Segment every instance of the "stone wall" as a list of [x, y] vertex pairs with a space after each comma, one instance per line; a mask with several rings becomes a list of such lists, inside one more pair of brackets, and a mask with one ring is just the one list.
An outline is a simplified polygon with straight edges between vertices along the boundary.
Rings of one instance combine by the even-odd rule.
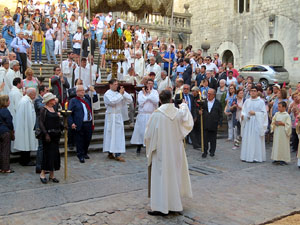
[[[250, 0], [250, 11], [241, 13], [237, 12], [238, 8], [239, 0], [220, 0], [216, 1], [196, 0], [186, 0], [175, 3], [176, 9], [181, 7], [185, 2], [190, 4], [189, 12], [193, 15], [191, 24], [192, 32], [190, 39], [194, 49], [200, 48], [203, 41], [207, 38], [211, 46], [207, 54], [219, 53], [221, 58], [226, 50], [230, 50], [233, 54], [234, 58], [235, 66], [237, 68], [250, 63], [262, 63], [264, 49], [268, 42], [273, 41], [278, 41], [283, 46], [284, 52], [284, 67], [290, 72], [290, 81], [295, 82], [300, 81], [300, 61], [296, 59], [300, 56], [300, 0]], [[269, 21], [274, 19], [273, 24]]]

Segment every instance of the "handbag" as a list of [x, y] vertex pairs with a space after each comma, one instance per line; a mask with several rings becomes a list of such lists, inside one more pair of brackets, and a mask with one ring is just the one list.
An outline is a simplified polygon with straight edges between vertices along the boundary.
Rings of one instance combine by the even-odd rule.
[[[43, 139], [44, 135], [41, 129], [39, 128], [41, 127], [36, 127], [35, 130], [35, 137], [40, 140]], [[46, 116], [46, 110], [44, 110], [44, 119]], [[43, 120], [42, 122], [44, 122]]]

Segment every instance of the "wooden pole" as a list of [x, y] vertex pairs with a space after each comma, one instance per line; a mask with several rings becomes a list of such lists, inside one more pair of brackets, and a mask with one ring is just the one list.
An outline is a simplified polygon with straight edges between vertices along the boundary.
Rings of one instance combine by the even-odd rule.
[[200, 116], [201, 120], [201, 148], [202, 154], [204, 151], [204, 136], [203, 131], [204, 133], [203, 128], [203, 112]]
[[[62, 21], [63, 23], [62, 16], [62, 0], [60, 0], [60, 14], [59, 18], [60, 28], [60, 48], [61, 52], [60, 57], [60, 63], [61, 71], [63, 67], [62, 66], [62, 40], [63, 35], [62, 30]], [[64, 96], [63, 89], [63, 85], [62, 83], [61, 94], [61, 103], [62, 108], [64, 107], [63, 102], [64, 102], [64, 98], [63, 94]]]
[[82, 25], [81, 40], [80, 46], [81, 45], [80, 49], [80, 53], [79, 68], [79, 79], [82, 80], [81, 77], [81, 64], [82, 54], [82, 50], [83, 34], [84, 25], [85, 13], [85, 0], [83, 0], [82, 7], [83, 5], [83, 12]]
[[[68, 158], [68, 144], [67, 146], [68, 140], [68, 116], [64, 116], [64, 140], [65, 138], [64, 147], [64, 180], [68, 179], [67, 178], [67, 176], [68, 168], [67, 170], [68, 164], [67, 162]], [[66, 111], [68, 110], [66, 109], [65, 109]]]
[[151, 176], [152, 164], [148, 166], [148, 198], [152, 197], [151, 196]]
[[[170, 49], [171, 49], [171, 42], [173, 31], [173, 26], [174, 10], [174, 0], [172, 0], [172, 9], [170, 29], [170, 35], [169, 39]], [[169, 53], [169, 57], [168, 72], [168, 88], [169, 86], [170, 81], [171, 69], [171, 51]]]

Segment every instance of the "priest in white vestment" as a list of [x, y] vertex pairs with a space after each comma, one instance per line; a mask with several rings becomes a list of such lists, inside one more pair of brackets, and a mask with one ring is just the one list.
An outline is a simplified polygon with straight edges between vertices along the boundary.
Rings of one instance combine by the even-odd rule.
[[192, 192], [187, 159], [184, 147], [183, 139], [190, 133], [193, 127], [193, 118], [185, 101], [181, 104], [179, 109], [175, 107], [173, 103], [171, 103], [172, 93], [168, 90], [164, 90], [159, 95], [162, 105], [152, 114], [147, 125], [145, 136], [145, 142], [148, 161], [148, 166], [151, 166], [151, 197], [150, 201], [151, 209], [147, 214], [154, 215], [164, 215], [169, 213], [169, 211], [182, 211], [183, 209], [181, 197], [192, 197]]
[[150, 79], [148, 79], [146, 86], [146, 88], [144, 88], [139, 92], [138, 97], [138, 113], [131, 140], [131, 144], [137, 145], [137, 153], [139, 154], [141, 150], [141, 148], [144, 144], [144, 136], [146, 128], [147, 123], [152, 113], [157, 109], [159, 101], [159, 96], [157, 91], [153, 89], [154, 81]]
[[[89, 62], [86, 67], [90, 70], [90, 65], [92, 68], [92, 78], [94, 79], [93, 81], [93, 85], [95, 85], [95, 83], [101, 83], [101, 71], [95, 63], [94, 65], [94, 58], [91, 54], [90, 58], [91, 56], [91, 63]], [[93, 109], [96, 110], [100, 110], [100, 96], [101, 95], [97, 94], [98, 95], [98, 99], [97, 101], [93, 103]], [[88, 61], [90, 60], [88, 57]], [[90, 71], [89, 72], [90, 74]]]
[[264, 101], [258, 97], [258, 93], [257, 89], [254, 85], [250, 91], [251, 98], [247, 99], [243, 105], [241, 119], [242, 117], [242, 138], [241, 157], [240, 157], [242, 161], [251, 162], [262, 162], [266, 160], [265, 139], [265, 134], [268, 125], [268, 121], [266, 109]]
[[3, 59], [2, 63], [2, 67], [0, 67], [0, 95], [9, 95], [10, 91], [11, 90], [13, 85], [12, 86], [12, 81], [10, 77], [8, 76], [9, 66], [9, 61], [7, 59]]
[[20, 66], [19, 61], [15, 60], [14, 60], [10, 63], [10, 67], [13, 69], [9, 69], [7, 73], [7, 76], [10, 78], [11, 82], [12, 83], [14, 79], [15, 78], [20, 77], [18, 78], [23, 78], [23, 77], [20, 72]]
[[15, 120], [16, 114], [17, 108], [18, 110], [18, 105], [23, 96], [23, 92], [22, 90], [23, 84], [23, 80], [20, 78], [15, 78], [13, 81], [13, 86], [9, 94], [9, 96], [10, 104], [8, 108], [13, 118], [14, 127], [16, 127]]
[[75, 80], [81, 77], [81, 79], [83, 83], [84, 88], [85, 90], [89, 90], [89, 87], [93, 85], [93, 81], [97, 80], [96, 79], [95, 74], [92, 74], [92, 79], [90, 76], [90, 70], [88, 66], [87, 68], [87, 60], [86, 58], [82, 58], [81, 63], [81, 76], [80, 75], [80, 66], [78, 66], [75, 70]]
[[145, 66], [144, 58], [142, 56], [141, 52], [139, 51], [136, 52], [136, 57], [134, 61], [134, 70], [136, 74], [137, 85], [138, 84], [140, 84], [144, 76]]
[[154, 72], [155, 74], [155, 81], [159, 84], [161, 80], [161, 66], [159, 66], [156, 62], [156, 58], [152, 56], [151, 58], [150, 56], [150, 64], [148, 64], [145, 70], [145, 75], [148, 76], [149, 76], [150, 72]]
[[[68, 58], [66, 60], [62, 61], [62, 67], [61, 69], [63, 74], [67, 79], [69, 83], [71, 88], [73, 88], [72, 80], [73, 74], [73, 72], [76, 68], [76, 64], [73, 60], [74, 54], [71, 50], [69, 53], [68, 51]], [[74, 86], [75, 84], [75, 77], [74, 79]]]
[[272, 150], [271, 159], [272, 159], [274, 164], [286, 165], [287, 163], [291, 161], [290, 144], [290, 138], [292, 131], [292, 124], [290, 115], [286, 112], [287, 106], [286, 102], [279, 102], [278, 105], [278, 113], [277, 111], [272, 119], [271, 128], [271, 132], [274, 132], [273, 139], [273, 146]]
[[170, 88], [174, 87], [172, 86], [172, 82], [167, 75], [167, 72], [164, 70], [162, 70], [161, 73], [161, 80], [159, 84], [158, 85], [158, 93], [160, 93], [164, 90], [168, 88], [168, 87]]
[[34, 131], [36, 120], [36, 115], [33, 102], [36, 96], [36, 88], [28, 88], [26, 91], [26, 95], [20, 100], [16, 114], [15, 125], [15, 133], [14, 152], [21, 151], [21, 157], [20, 164], [24, 166], [34, 166], [35, 164], [30, 161], [30, 151], [36, 151], [38, 147], [38, 142], [35, 136], [35, 131]]
[[110, 88], [104, 95], [104, 103], [106, 107], [105, 120], [104, 130], [103, 151], [109, 153], [108, 157], [111, 159], [115, 159], [118, 161], [124, 162], [125, 160], [121, 157], [121, 153], [125, 153], [125, 136], [123, 119], [122, 114], [122, 108], [128, 103], [132, 102], [132, 98], [130, 94], [129, 95], [121, 85], [120, 90], [121, 91], [117, 91], [118, 87], [118, 81], [112, 78], [109, 82]]

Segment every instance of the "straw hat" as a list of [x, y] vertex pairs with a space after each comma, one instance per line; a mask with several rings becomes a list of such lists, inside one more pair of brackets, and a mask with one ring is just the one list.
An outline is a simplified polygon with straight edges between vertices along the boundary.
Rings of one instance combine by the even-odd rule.
[[153, 46], [153, 51], [159, 51], [159, 48], [155, 46], [154, 48]]
[[45, 104], [51, 100], [56, 98], [56, 96], [51, 93], [47, 93], [43, 96], [43, 101], [41, 102]]

